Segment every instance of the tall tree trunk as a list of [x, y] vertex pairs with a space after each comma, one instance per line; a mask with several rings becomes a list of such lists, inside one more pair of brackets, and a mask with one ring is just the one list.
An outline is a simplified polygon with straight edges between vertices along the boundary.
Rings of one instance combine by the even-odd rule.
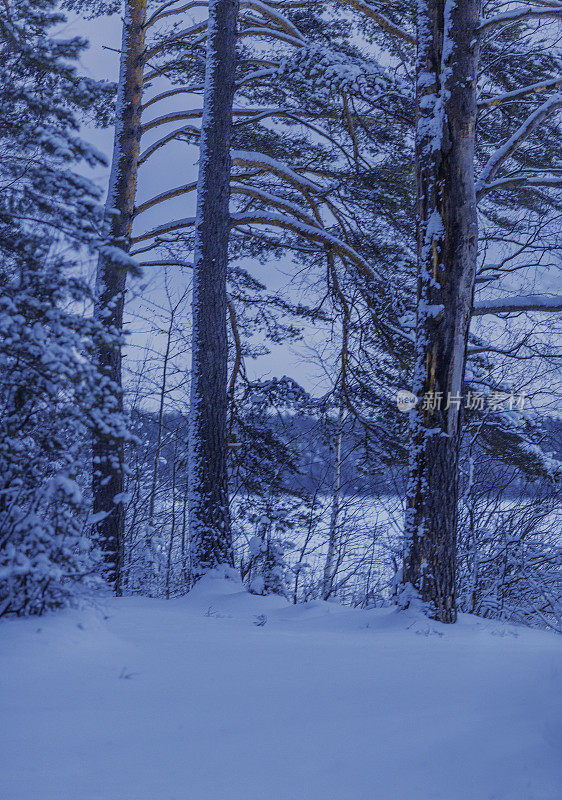
[[[146, 0], [126, 0], [125, 6], [112, 164], [106, 209], [108, 230], [108, 245], [100, 255], [97, 267], [95, 314], [108, 332], [107, 343], [98, 350], [97, 358], [100, 370], [113, 382], [115, 407], [119, 412], [123, 410], [121, 345], [110, 341], [122, 333], [124, 301], [127, 269], [125, 259], [119, 259], [119, 250], [128, 253], [134, 209], [140, 139], [140, 122], [143, 85], [145, 36]], [[105, 554], [108, 576], [117, 594], [121, 594], [125, 510], [123, 501], [124, 483], [124, 451], [122, 439], [110, 433], [96, 436], [93, 445], [93, 510], [95, 515], [105, 515], [96, 525], [100, 545]]]
[[209, 7], [204, 105], [201, 131], [193, 283], [193, 313], [191, 399], [189, 421], [189, 525], [194, 580], [217, 565], [233, 563], [228, 497], [227, 464], [227, 368], [228, 352], [227, 329], [227, 270], [230, 221], [229, 214], [229, 190], [231, 166], [230, 149], [234, 87], [236, 31], [238, 0], [211, 0]]
[[412, 442], [406, 524], [407, 543], [404, 564], [404, 582], [411, 585], [430, 606], [432, 615], [444, 622], [456, 621], [456, 540], [458, 485], [458, 456], [462, 416], [462, 392], [477, 259], [477, 223], [474, 166], [478, 48], [477, 28], [480, 16], [480, 0], [418, 0], [417, 115], [416, 146], [417, 179], [418, 303], [414, 388], [414, 394], [421, 399], [412, 413]]

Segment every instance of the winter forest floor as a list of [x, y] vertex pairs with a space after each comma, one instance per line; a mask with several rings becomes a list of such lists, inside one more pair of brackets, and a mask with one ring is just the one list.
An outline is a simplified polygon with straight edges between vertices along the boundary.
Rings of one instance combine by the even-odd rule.
[[292, 607], [280, 599], [249, 596], [236, 582], [207, 578], [186, 598], [168, 601], [140, 598], [106, 599], [101, 607], [49, 615], [44, 619], [8, 620], [0, 624], [0, 797], [8, 800], [384, 800], [562, 800], [562, 637], [467, 616], [450, 628], [393, 610], [360, 611], [320, 602]]

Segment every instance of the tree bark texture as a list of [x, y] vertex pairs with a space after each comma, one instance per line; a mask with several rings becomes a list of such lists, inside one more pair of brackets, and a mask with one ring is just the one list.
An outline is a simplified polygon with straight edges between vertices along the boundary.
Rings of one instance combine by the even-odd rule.
[[477, 107], [476, 84], [479, 53], [477, 31], [480, 15], [480, 0], [418, 0], [417, 105], [416, 148], [418, 279], [418, 302], [413, 393], [420, 399], [411, 414], [411, 448], [403, 580], [415, 589], [437, 619], [448, 623], [456, 621], [456, 541], [458, 486], [458, 457], [462, 418], [462, 397], [468, 337], [475, 281], [478, 237], [474, 167], [474, 150]]
[[218, 565], [234, 563], [229, 514], [227, 460], [228, 445], [227, 428], [227, 374], [228, 352], [227, 327], [227, 272], [230, 223], [229, 204], [231, 163], [230, 148], [236, 53], [237, 0], [210, 0], [207, 38], [207, 56], [202, 125], [201, 129], [193, 281], [193, 312], [191, 398], [189, 421], [189, 523], [193, 576], [194, 580]]
[[[97, 268], [95, 313], [107, 333], [106, 342], [99, 349], [97, 356], [100, 371], [111, 383], [110, 390], [113, 394], [115, 411], [123, 411], [121, 346], [118, 342], [122, 332], [127, 269], [126, 260], [119, 258], [119, 251], [129, 253], [136, 190], [141, 128], [140, 120], [145, 58], [145, 28], [147, 0], [126, 0], [116, 112], [114, 145], [106, 210], [108, 233], [108, 245], [99, 256]], [[124, 453], [123, 440], [110, 428], [107, 433], [98, 433], [93, 444], [93, 510], [95, 515], [104, 515], [96, 526], [100, 546], [105, 555], [108, 578], [119, 595], [122, 590], [123, 543], [124, 536], [125, 510], [123, 501], [124, 483]]]

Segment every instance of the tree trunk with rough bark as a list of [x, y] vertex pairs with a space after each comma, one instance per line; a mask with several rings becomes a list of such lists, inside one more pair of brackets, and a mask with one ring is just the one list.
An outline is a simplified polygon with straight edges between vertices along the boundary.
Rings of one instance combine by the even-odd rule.
[[[124, 301], [128, 259], [119, 257], [119, 250], [128, 255], [135, 201], [141, 128], [140, 124], [145, 56], [145, 40], [146, 0], [126, 0], [125, 6], [112, 164], [106, 209], [108, 231], [107, 246], [100, 254], [97, 267], [95, 313], [106, 329], [108, 343], [99, 349], [97, 357], [100, 370], [112, 383], [111, 390], [114, 394], [115, 410], [123, 410], [121, 348], [114, 340], [122, 334]], [[117, 594], [121, 594], [125, 513], [124, 500], [124, 455], [123, 441], [113, 433], [96, 436], [93, 445], [93, 510], [95, 515], [103, 517], [96, 525], [98, 539], [105, 556], [108, 580], [112, 583]]]
[[416, 146], [417, 179], [418, 299], [414, 384], [413, 391], [420, 400], [411, 414], [412, 440], [406, 523], [406, 545], [403, 578], [430, 607], [431, 616], [448, 623], [456, 621], [456, 539], [458, 487], [458, 460], [463, 404], [462, 397], [468, 337], [476, 269], [478, 231], [474, 171], [474, 153], [476, 118], [476, 79], [479, 54], [477, 32], [480, 16], [480, 0], [418, 0], [417, 115]]
[[218, 565], [233, 563], [228, 496], [227, 451], [227, 370], [228, 352], [227, 329], [227, 270], [230, 223], [229, 204], [231, 163], [230, 150], [234, 88], [236, 29], [238, 10], [238, 0], [211, 0], [209, 7], [204, 105], [201, 131], [193, 280], [193, 313], [191, 399], [189, 419], [189, 523], [193, 580]]

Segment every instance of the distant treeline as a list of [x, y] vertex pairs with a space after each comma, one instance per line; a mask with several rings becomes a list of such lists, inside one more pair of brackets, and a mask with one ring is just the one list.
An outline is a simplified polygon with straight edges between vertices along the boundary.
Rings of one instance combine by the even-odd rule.
[[[268, 419], [268, 425], [275, 436], [295, 451], [298, 470], [294, 472], [286, 472], [283, 478], [284, 490], [289, 493], [322, 493], [330, 491], [334, 467], [333, 431], [330, 420], [303, 414], [296, 415], [272, 414]], [[366, 460], [360, 435], [353, 431], [343, 435], [342, 450], [343, 454], [341, 481], [343, 494], [369, 496], [383, 494], [395, 494], [404, 491], [407, 477], [407, 465], [403, 463], [381, 463], [373, 468], [372, 460]], [[164, 482], [169, 478], [173, 457], [178, 458], [178, 453], [187, 452], [188, 425], [186, 416], [168, 412], [163, 419], [163, 445], [161, 449], [160, 480]], [[152, 450], [157, 440], [158, 418], [156, 412], [134, 410], [132, 417], [133, 428], [140, 441], [140, 446]], [[552, 417], [545, 417], [541, 422], [547, 437], [545, 451], [551, 450], [554, 459], [562, 460], [562, 420]], [[508, 495], [517, 496], [527, 483], [522, 476], [513, 482], [507, 491]]]

